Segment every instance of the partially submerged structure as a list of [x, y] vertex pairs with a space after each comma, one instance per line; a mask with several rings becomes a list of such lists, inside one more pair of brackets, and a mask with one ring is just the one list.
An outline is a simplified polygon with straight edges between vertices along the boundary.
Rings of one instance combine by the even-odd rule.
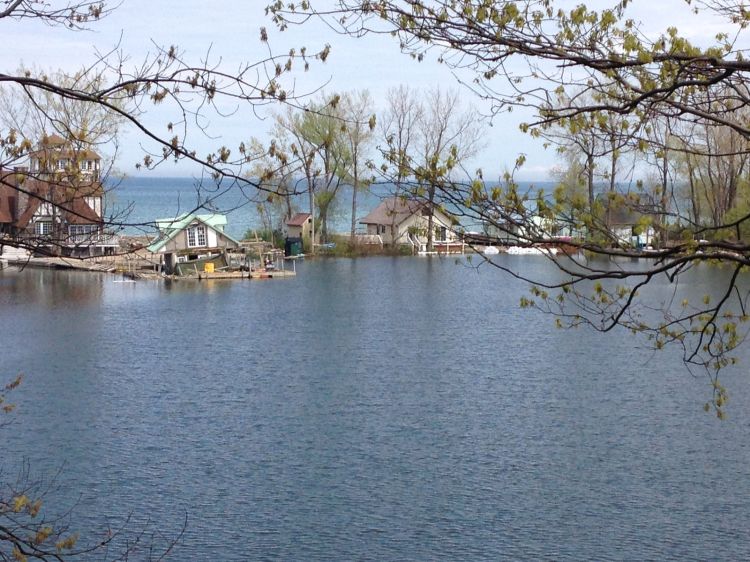
[[197, 272], [198, 264], [215, 263], [211, 270], [217, 266], [214, 258], [223, 257], [228, 249], [238, 249], [241, 243], [223, 231], [228, 221], [226, 215], [216, 213], [208, 214], [201, 214], [189, 213], [170, 219], [157, 219], [156, 224], [159, 231], [158, 237], [148, 246], [147, 250], [160, 256], [160, 266], [163, 272], [169, 274], [179, 273], [192, 267], [186, 264], [192, 264]]
[[454, 222], [448, 214], [436, 206], [419, 199], [396, 197], [385, 198], [372, 212], [360, 220], [360, 224], [366, 225], [368, 236], [377, 236], [384, 245], [410, 245], [416, 253], [423, 253], [427, 252], [429, 220], [432, 215], [433, 241], [433, 247], [439, 252], [462, 251], [463, 246], [456, 231]]
[[609, 211], [608, 224], [613, 240], [618, 246], [627, 247], [639, 250], [650, 247], [656, 242], [656, 231], [652, 224], [652, 217], [647, 214], [632, 209], [625, 206], [621, 206], [617, 207], [613, 206]]

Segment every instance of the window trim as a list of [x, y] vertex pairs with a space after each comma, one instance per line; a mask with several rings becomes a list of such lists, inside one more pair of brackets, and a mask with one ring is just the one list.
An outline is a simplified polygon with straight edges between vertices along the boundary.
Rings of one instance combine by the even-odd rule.
[[34, 222], [34, 231], [35, 235], [44, 236], [48, 236], [52, 234], [52, 220], [39, 220]]
[[207, 247], [207, 233], [206, 226], [202, 224], [197, 224], [189, 227], [186, 233], [187, 247], [191, 248], [198, 247]]

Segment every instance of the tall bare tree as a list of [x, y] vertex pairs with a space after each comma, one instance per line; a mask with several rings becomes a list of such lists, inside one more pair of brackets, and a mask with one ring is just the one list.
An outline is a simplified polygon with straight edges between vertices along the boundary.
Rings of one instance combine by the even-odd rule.
[[429, 91], [425, 97], [424, 109], [417, 123], [418, 140], [415, 152], [412, 158], [412, 164], [419, 190], [426, 192], [426, 199], [429, 211], [427, 239], [427, 252], [433, 251], [434, 233], [433, 228], [434, 206], [439, 202], [436, 197], [445, 184], [450, 175], [458, 171], [476, 152], [481, 145], [481, 138], [477, 113], [462, 109], [458, 90], [444, 91], [438, 88]]
[[344, 141], [349, 154], [348, 161], [349, 167], [343, 170], [346, 175], [346, 181], [352, 185], [352, 198], [350, 238], [353, 244], [355, 238], [357, 207], [357, 195], [368, 183], [362, 175], [367, 168], [368, 155], [374, 136], [374, 130], [376, 123], [372, 98], [366, 89], [345, 94], [342, 101], [342, 110], [344, 121]]
[[[406, 85], [401, 85], [394, 88], [389, 89], [386, 96], [386, 107], [380, 122], [380, 129], [381, 135], [385, 142], [381, 149], [389, 168], [394, 171], [389, 174], [395, 187], [394, 196], [398, 197], [402, 196], [404, 188], [403, 183], [411, 174], [410, 162], [416, 141], [418, 124], [423, 120], [424, 107], [419, 98], [419, 92]], [[395, 240], [395, 224], [391, 220], [390, 231], [390, 239]]]

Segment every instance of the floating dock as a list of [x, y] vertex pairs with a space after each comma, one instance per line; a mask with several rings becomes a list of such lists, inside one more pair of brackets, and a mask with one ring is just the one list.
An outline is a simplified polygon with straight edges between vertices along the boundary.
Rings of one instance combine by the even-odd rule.
[[253, 279], [283, 278], [295, 277], [297, 272], [293, 271], [285, 270], [280, 270], [266, 271], [260, 270], [256, 271], [250, 272], [250, 277]]
[[[265, 270], [249, 271], [226, 271], [204, 272], [198, 272], [197, 279], [202, 280], [225, 279], [260, 279], [283, 278], [288, 278], [297, 276], [295, 271], [278, 270], [268, 271]], [[192, 276], [185, 276], [184, 279], [197, 278]]]

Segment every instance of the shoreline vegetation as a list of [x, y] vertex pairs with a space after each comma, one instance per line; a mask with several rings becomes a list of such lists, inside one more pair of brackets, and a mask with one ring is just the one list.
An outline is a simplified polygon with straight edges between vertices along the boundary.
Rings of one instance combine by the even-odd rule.
[[[241, 241], [242, 245], [238, 251], [227, 252], [227, 262], [236, 264], [241, 262], [242, 266], [231, 268], [236, 271], [233, 275], [228, 272], [223, 276], [217, 274], [215, 278], [262, 278], [271, 276], [252, 273], [265, 271], [264, 256], [273, 254], [277, 264], [269, 269], [276, 276], [293, 276], [291, 269], [280, 264], [298, 259], [312, 260], [336, 258], [399, 257], [417, 256], [412, 248], [405, 245], [387, 245], [352, 243], [347, 234], [331, 234], [329, 243], [318, 245], [315, 254], [305, 253], [298, 256], [283, 257], [283, 249], [259, 236], [250, 237], [246, 235]], [[159, 271], [159, 255], [147, 251], [150, 238], [146, 236], [122, 236], [120, 251], [112, 255], [77, 258], [54, 256], [28, 256], [2, 260], [0, 270], [7, 266], [58, 269], [72, 269], [87, 272], [121, 274], [134, 279], [203, 279], [212, 277], [201, 270], [189, 275], [168, 275]], [[479, 255], [488, 260], [492, 255], [503, 254], [513, 255], [534, 254], [553, 257], [557, 254], [574, 255], [580, 251], [576, 245], [558, 241], [532, 247], [522, 247], [507, 243], [480, 244], [467, 242], [462, 253], [434, 252], [431, 257], [456, 257], [460, 255]], [[632, 258], [649, 257], [641, 252], [633, 252]]]

